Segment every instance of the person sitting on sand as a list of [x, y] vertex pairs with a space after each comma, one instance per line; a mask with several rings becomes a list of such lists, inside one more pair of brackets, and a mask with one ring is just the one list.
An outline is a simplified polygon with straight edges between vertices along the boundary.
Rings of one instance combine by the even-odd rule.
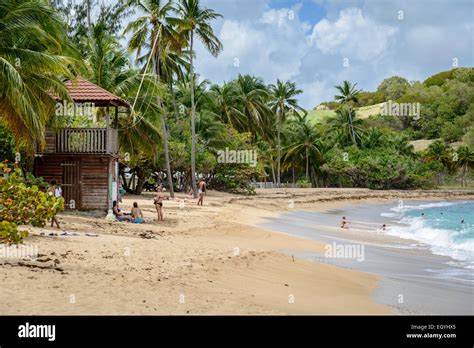
[[158, 220], [159, 221], [163, 221], [163, 213], [162, 209], [163, 205], [163, 201], [164, 199], [169, 200], [169, 197], [164, 195], [163, 193], [163, 189], [160, 184], [160, 186], [157, 189], [157, 193], [154, 199], [154, 204], [157, 212]]
[[[47, 191], [50, 195], [54, 195], [55, 198], [60, 198], [62, 195], [62, 191], [60, 186], [57, 186], [57, 183], [55, 179], [53, 179]], [[56, 224], [58, 229], [60, 229], [59, 221], [58, 220], [55, 214], [51, 219], [51, 227], [55, 226], [54, 225], [55, 222]]]
[[130, 214], [123, 213], [119, 208], [117, 201], [113, 201], [113, 213], [117, 220], [120, 221], [130, 221], [132, 218]]
[[206, 193], [206, 183], [204, 179], [200, 179], [202, 180], [198, 183], [198, 200], [197, 205], [203, 205], [203, 198]]
[[138, 203], [134, 201], [133, 206], [133, 207], [131, 211], [131, 215], [132, 217], [131, 222], [136, 223], [144, 223], [144, 220], [142, 210], [138, 207]]
[[341, 224], [341, 228], [348, 228], [347, 223], [348, 225], [348, 223], [345, 216], [343, 216], [342, 219]]

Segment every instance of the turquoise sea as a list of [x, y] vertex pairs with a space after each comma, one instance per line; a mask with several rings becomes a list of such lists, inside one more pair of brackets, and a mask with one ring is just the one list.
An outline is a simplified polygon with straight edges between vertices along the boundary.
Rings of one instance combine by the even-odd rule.
[[401, 202], [396, 207], [392, 207], [389, 213], [381, 213], [382, 216], [391, 218], [397, 221], [397, 223], [387, 228], [387, 234], [393, 235], [403, 238], [416, 240], [421, 243], [429, 245], [433, 253], [451, 257], [464, 267], [470, 268], [474, 268], [474, 202], [470, 201], [466, 202], [442, 202], [422, 204], [404, 204]]

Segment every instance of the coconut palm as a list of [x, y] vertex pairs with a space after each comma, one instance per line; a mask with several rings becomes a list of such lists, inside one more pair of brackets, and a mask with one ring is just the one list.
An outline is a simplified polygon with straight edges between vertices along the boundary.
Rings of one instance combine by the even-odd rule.
[[[340, 102], [341, 105], [348, 104], [352, 102], [357, 104], [358, 100], [357, 96], [362, 90], [357, 90], [356, 87], [357, 83], [353, 84], [345, 80], [342, 85], [336, 85], [335, 88], [341, 93], [335, 96], [335, 100]], [[353, 121], [352, 113], [348, 113], [351, 133], [351, 138], [354, 145], [357, 145], [356, 140], [355, 130], [354, 129], [352, 119]], [[347, 107], [351, 110], [350, 106]]]
[[130, 154], [134, 160], [143, 152], [153, 153], [155, 160], [158, 156], [157, 142], [162, 141], [161, 132], [156, 126], [160, 121], [161, 109], [154, 96], [164, 94], [164, 87], [157, 82], [154, 73], [142, 74], [137, 70], [131, 69], [127, 54], [118, 41], [116, 37], [109, 35], [104, 24], [98, 21], [92, 28], [93, 36], [87, 41], [88, 53], [86, 60], [88, 71], [87, 76], [89, 80], [120, 97], [131, 105], [136, 105], [131, 117], [120, 119], [120, 129], [119, 134], [122, 151]]
[[235, 86], [236, 92], [236, 98], [234, 102], [237, 104], [241, 111], [243, 118], [237, 115], [238, 116], [233, 123], [235, 125], [236, 129], [242, 132], [250, 132], [252, 135], [252, 139], [255, 143], [257, 135], [260, 135], [267, 140], [273, 138], [271, 131], [272, 128], [270, 115], [271, 111], [268, 105], [269, 96], [270, 96], [266, 86], [261, 79], [254, 76], [239, 74], [238, 78], [232, 82]]
[[222, 45], [214, 32], [209, 22], [222, 16], [211, 9], [202, 7], [200, 0], [180, 0], [178, 4], [178, 11], [182, 20], [179, 24], [180, 29], [187, 35], [188, 39], [189, 49], [191, 53], [190, 58], [190, 67], [189, 71], [191, 92], [191, 130], [192, 134], [191, 145], [191, 177], [193, 193], [194, 197], [197, 198], [196, 173], [196, 164], [195, 153], [196, 139], [195, 124], [196, 112], [194, 96], [195, 79], [194, 75], [193, 56], [194, 42], [195, 36], [203, 42], [205, 48], [213, 55], [217, 56], [222, 49]]
[[306, 116], [297, 115], [295, 120], [294, 118], [290, 125], [289, 132], [291, 132], [291, 144], [286, 149], [284, 157], [285, 162], [289, 161], [294, 162], [304, 158], [305, 164], [305, 176], [307, 180], [309, 177], [310, 164], [313, 166], [322, 159], [322, 154], [320, 150], [320, 143], [319, 145], [320, 136], [316, 126], [310, 123]]
[[22, 139], [39, 140], [44, 139], [44, 130], [47, 119], [53, 114], [55, 102], [54, 96], [70, 101], [68, 93], [62, 82], [63, 77], [70, 78], [74, 76], [72, 69], [77, 69], [80, 63], [72, 57], [79, 57], [76, 51], [71, 47], [62, 21], [58, 14], [45, 1], [35, 0], [5, 0], [0, 2], [0, 115], [18, 140]]
[[[125, 29], [124, 33], [133, 33], [128, 46], [130, 51], [136, 51], [137, 57], [140, 57], [142, 49], [148, 49], [145, 58], [148, 62], [152, 62], [153, 70], [159, 82], [164, 74], [168, 73], [168, 78], [171, 71], [163, 69], [163, 62], [170, 62], [170, 55], [181, 51], [185, 44], [185, 39], [181, 33], [176, 30], [176, 26], [180, 23], [178, 18], [171, 15], [176, 12], [173, 1], [151, 0], [129, 0], [128, 4], [137, 7], [144, 15], [129, 23]], [[174, 197], [173, 185], [168, 145], [168, 131], [166, 117], [166, 109], [162, 107], [161, 123], [163, 144], [168, 183], [170, 191], [170, 196]], [[157, 94], [157, 103], [163, 107], [162, 98]]]
[[288, 81], [284, 82], [278, 79], [276, 85], [270, 85], [269, 88], [271, 92], [271, 99], [270, 106], [276, 117], [277, 131], [277, 185], [280, 185], [281, 177], [281, 125], [285, 120], [288, 112], [295, 113], [299, 111], [306, 112], [304, 109], [299, 106], [296, 98], [295, 97], [303, 92], [301, 89], [297, 89], [295, 83]]
[[210, 91], [212, 104], [211, 108], [218, 118], [223, 122], [231, 125], [236, 129], [244, 123], [245, 116], [242, 111], [239, 102], [237, 89], [235, 83], [224, 83], [222, 86], [216, 85], [211, 86]]
[[383, 133], [379, 128], [372, 127], [367, 130], [367, 131], [362, 141], [362, 147], [369, 149], [372, 149], [381, 146], [383, 143], [384, 138]]
[[329, 124], [332, 129], [338, 133], [339, 137], [339, 141], [342, 142], [341, 146], [345, 146], [352, 141], [357, 146], [357, 140], [360, 141], [363, 130], [361, 127], [362, 121], [356, 118], [354, 110], [353, 110], [348, 107], [342, 107], [337, 110], [334, 118], [330, 119]]
[[460, 146], [457, 150], [456, 152], [457, 156], [457, 166], [461, 168], [462, 169], [461, 176], [461, 186], [467, 186], [467, 177], [468, 167], [473, 167], [474, 165], [474, 151], [473, 151], [467, 146]]

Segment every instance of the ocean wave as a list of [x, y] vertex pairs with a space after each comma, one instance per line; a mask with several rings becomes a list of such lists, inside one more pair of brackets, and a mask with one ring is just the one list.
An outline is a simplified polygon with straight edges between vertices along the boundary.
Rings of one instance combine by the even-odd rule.
[[[428, 245], [433, 253], [438, 255], [449, 256], [455, 260], [462, 261], [464, 267], [474, 268], [474, 240], [458, 238], [464, 234], [468, 234], [466, 230], [456, 231], [431, 227], [426, 225], [426, 220], [422, 217], [413, 217], [405, 216], [400, 220], [398, 225], [391, 226], [387, 228], [386, 233], [390, 235], [405, 239], [410, 239]], [[438, 208], [440, 205], [436, 205]]]
[[452, 206], [452, 205], [465, 203], [467, 202], [459, 202], [455, 203], [451, 202], [437, 202], [435, 203], [431, 203], [416, 205], [410, 205], [400, 204], [390, 209], [391, 210], [397, 213], [403, 213], [408, 211], [417, 210], [421, 210], [439, 207], [443, 207]]

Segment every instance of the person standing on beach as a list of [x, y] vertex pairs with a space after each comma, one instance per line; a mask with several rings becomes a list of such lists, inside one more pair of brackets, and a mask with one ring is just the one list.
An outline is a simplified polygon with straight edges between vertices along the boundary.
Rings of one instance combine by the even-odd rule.
[[[55, 198], [60, 198], [62, 195], [62, 191], [60, 186], [57, 186], [57, 183], [55, 179], [52, 179], [49, 187], [47, 191], [50, 195], [54, 195]], [[55, 214], [51, 219], [51, 227], [54, 227], [54, 223], [56, 223], [57, 228], [60, 229], [59, 221], [58, 220]]]
[[164, 199], [169, 200], [169, 196], [165, 196], [163, 193], [163, 190], [161, 185], [159, 185], [157, 189], [157, 193], [154, 199], [154, 204], [157, 212], [158, 220], [158, 221], [162, 221], [164, 220], [163, 215], [163, 201]]
[[206, 192], [206, 187], [207, 185], [204, 179], [200, 179], [202, 180], [198, 183], [198, 192], [199, 196], [198, 200], [197, 205], [203, 205], [203, 198]]

